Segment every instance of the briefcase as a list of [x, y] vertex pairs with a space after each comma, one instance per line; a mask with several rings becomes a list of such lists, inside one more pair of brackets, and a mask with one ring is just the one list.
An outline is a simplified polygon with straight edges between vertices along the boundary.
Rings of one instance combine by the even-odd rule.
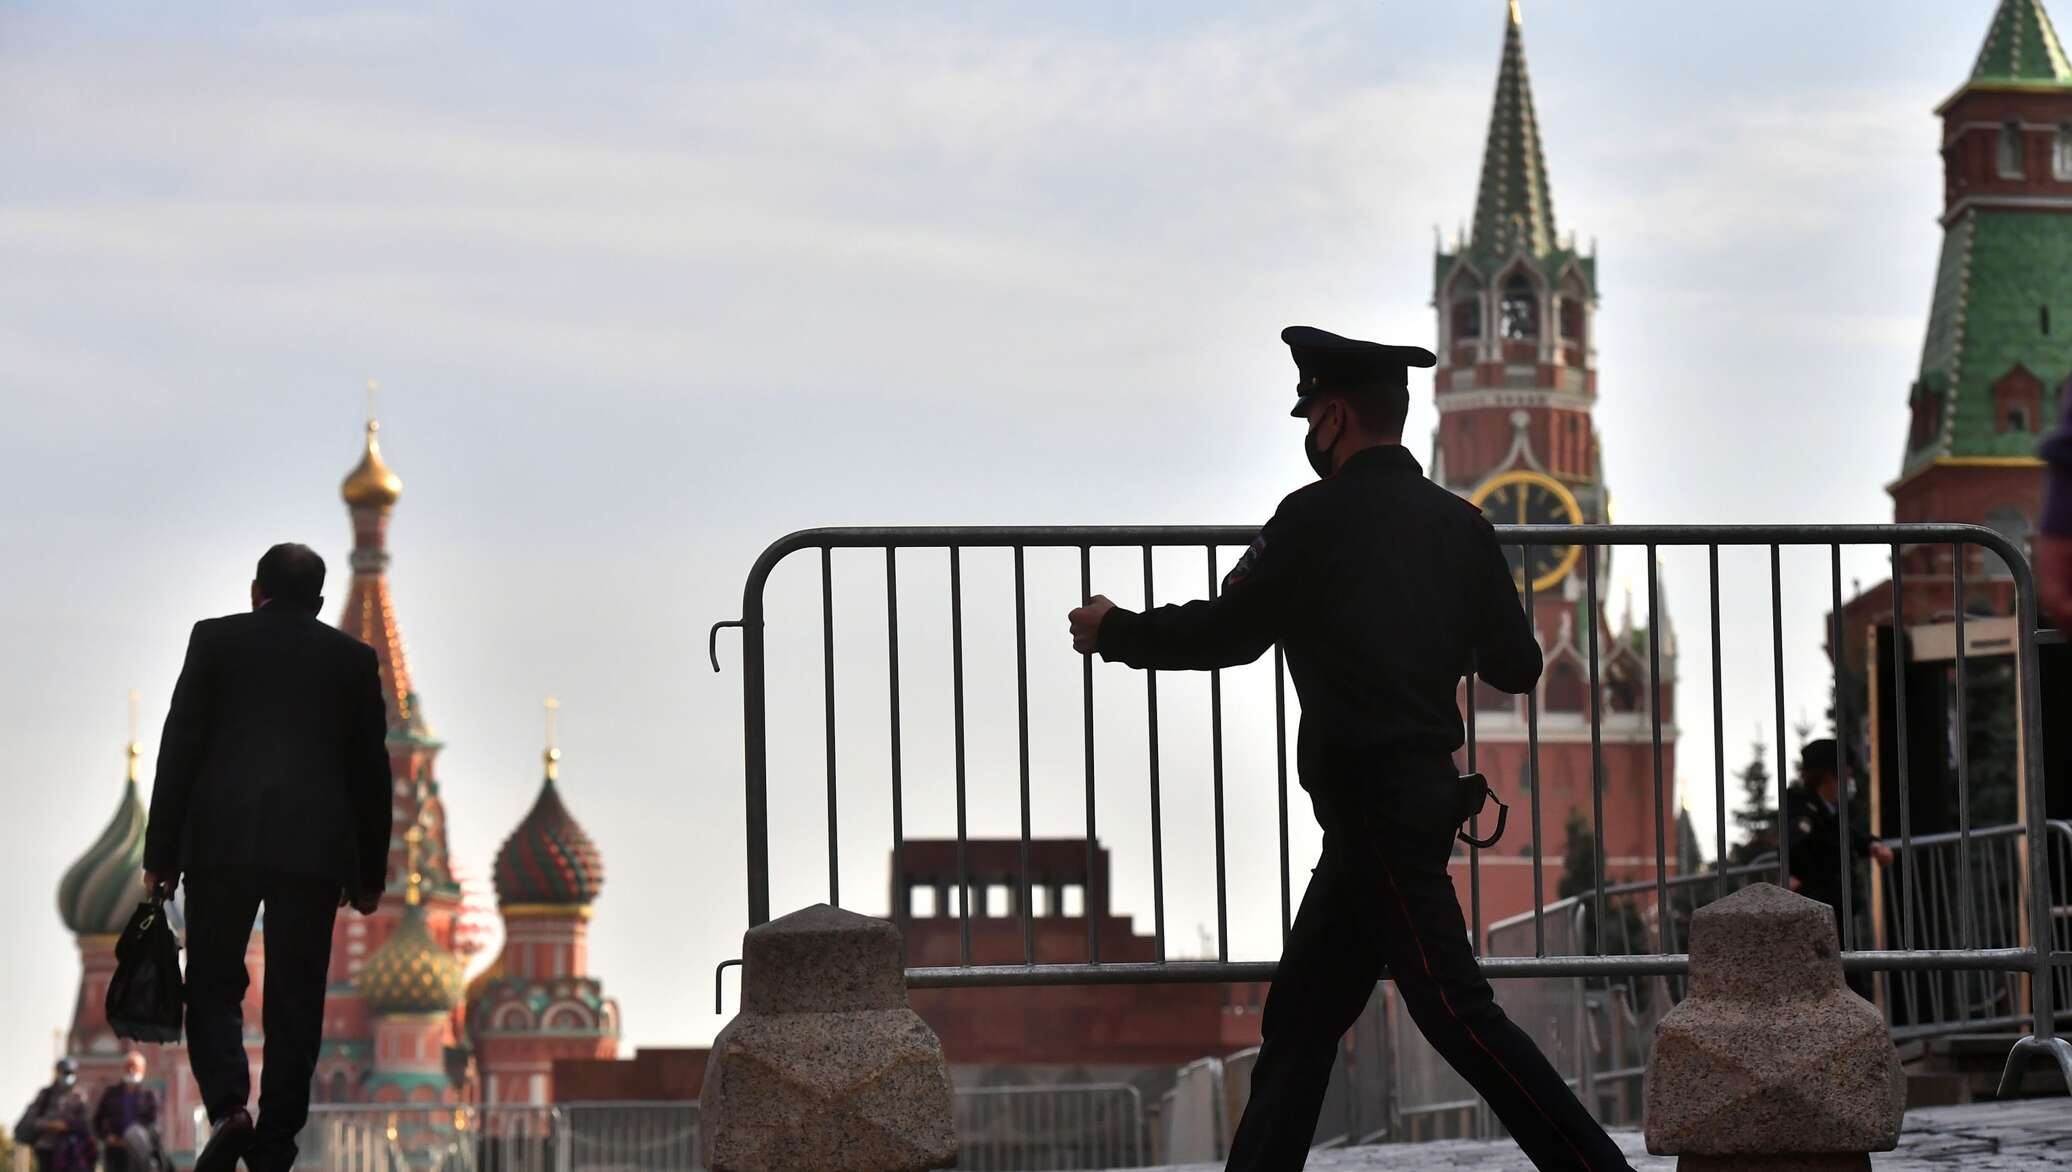
[[[1507, 820], [1508, 806], [1496, 797], [1485, 776], [1478, 772], [1461, 775], [1457, 778], [1455, 790], [1457, 822], [1463, 828], [1456, 832], [1459, 840], [1479, 849], [1488, 849], [1496, 845], [1503, 835]], [[1486, 838], [1473, 837], [1465, 827], [1470, 821], [1479, 815], [1488, 801], [1494, 801], [1499, 809], [1496, 827]]]
[[117, 967], [106, 992], [105, 1007], [107, 1021], [118, 1038], [141, 1043], [178, 1043], [182, 1038], [183, 994], [178, 942], [166, 921], [163, 900], [156, 897], [139, 904], [116, 944]]

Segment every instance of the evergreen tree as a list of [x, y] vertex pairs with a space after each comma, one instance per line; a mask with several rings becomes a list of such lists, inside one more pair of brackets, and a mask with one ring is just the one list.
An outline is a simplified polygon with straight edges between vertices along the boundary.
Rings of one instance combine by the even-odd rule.
[[1776, 849], [1778, 814], [1774, 800], [1774, 785], [1766, 763], [1766, 746], [1758, 737], [1752, 746], [1751, 757], [1747, 765], [1735, 775], [1741, 783], [1742, 803], [1732, 814], [1742, 837], [1730, 852], [1730, 862], [1745, 862]]

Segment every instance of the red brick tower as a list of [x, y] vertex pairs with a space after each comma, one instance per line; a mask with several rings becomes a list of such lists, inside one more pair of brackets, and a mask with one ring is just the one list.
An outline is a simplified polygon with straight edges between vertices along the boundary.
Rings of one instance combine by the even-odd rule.
[[[1558, 234], [1525, 57], [1518, 5], [1512, 0], [1471, 232], [1437, 255], [1435, 295], [1439, 333], [1435, 396], [1440, 417], [1431, 465], [1433, 479], [1476, 501], [1496, 524], [1602, 523], [1609, 520], [1609, 492], [1602, 479], [1599, 438], [1592, 419], [1598, 388], [1592, 333], [1597, 303], [1597, 259]], [[1478, 687], [1476, 694], [1477, 765], [1514, 812], [1505, 841], [1480, 857], [1484, 923], [1530, 910], [1534, 902], [1529, 815], [1535, 779], [1540, 789], [1543, 870], [1540, 897], [1551, 902], [1560, 884], [1570, 810], [1580, 811], [1587, 825], [1592, 809], [1588, 639], [1596, 632], [1603, 713], [1603, 860], [1610, 879], [1652, 877], [1659, 842], [1675, 848], [1674, 723], [1675, 641], [1664, 609], [1660, 625], [1661, 799], [1657, 806], [1649, 688], [1649, 633], [1626, 621], [1615, 631], [1603, 619], [1611, 554], [1599, 551], [1597, 609], [1588, 607], [1583, 549], [1573, 545], [1509, 550], [1522, 593], [1529, 583], [1547, 669], [1536, 695], [1540, 749], [1537, 779], [1530, 768], [1528, 701]], [[1465, 897], [1465, 854], [1455, 861]]]
[[[1989, 526], [2025, 549], [2039, 516], [2045, 474], [2035, 445], [2058, 411], [2072, 368], [2072, 66], [2040, 0], [2002, 0], [1969, 78], [1940, 108], [1945, 186], [1944, 239], [1919, 376], [1909, 391], [1910, 422], [1900, 477], [1890, 487], [1896, 522], [1972, 522]], [[1950, 618], [1953, 568], [1947, 546], [1910, 551], [1905, 612], [1911, 622]], [[1975, 612], [2012, 614], [2013, 586], [1998, 559], [1975, 556], [1967, 568], [1967, 606]], [[1889, 591], [1864, 601], [1890, 619]]]
[[[338, 626], [371, 646], [377, 655], [388, 716], [387, 740], [393, 775], [394, 834], [390, 844], [389, 876], [382, 910], [375, 917], [341, 914], [334, 935], [324, 1040], [315, 1093], [317, 1101], [357, 1102], [375, 1069], [375, 1023], [356, 983], [362, 967], [411, 916], [441, 948], [450, 950], [462, 896], [449, 865], [445, 813], [434, 768], [441, 743], [433, 736], [411, 678], [386, 574], [391, 559], [386, 547], [388, 523], [402, 490], [401, 480], [384, 462], [378, 441], [379, 423], [369, 418], [362, 457], [340, 488], [349, 510], [355, 540], [350, 559], [352, 578]], [[421, 855], [414, 868], [406, 857], [405, 833], [414, 826], [421, 830]], [[418, 902], [406, 904], [408, 877], [414, 872], [422, 876]]]

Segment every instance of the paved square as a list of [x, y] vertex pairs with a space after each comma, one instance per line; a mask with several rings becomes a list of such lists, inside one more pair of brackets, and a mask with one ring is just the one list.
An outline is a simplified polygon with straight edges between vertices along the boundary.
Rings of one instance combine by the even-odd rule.
[[[1872, 1156], [1875, 1172], [1943, 1172], [1960, 1166], [1968, 1172], [2013, 1172], [2017, 1170], [2072, 1168], [2072, 1099], [2061, 1097], [1927, 1109], [1908, 1113], [1898, 1151]], [[1382, 1169], [1422, 1172], [1532, 1172], [1532, 1166], [1510, 1141], [1448, 1141], [1413, 1145], [1382, 1145], [1315, 1153], [1307, 1167], [1314, 1172], [1377, 1172]], [[1676, 1158], [1648, 1156], [1639, 1132], [1612, 1133], [1638, 1172], [1674, 1172]], [[1218, 1165], [1192, 1165], [1174, 1172], [1216, 1172]]]

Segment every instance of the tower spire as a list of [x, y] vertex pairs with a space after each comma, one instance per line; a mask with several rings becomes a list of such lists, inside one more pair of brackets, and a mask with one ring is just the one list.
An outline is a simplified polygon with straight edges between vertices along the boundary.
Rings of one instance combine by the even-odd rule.
[[2041, 0], [2001, 0], [1972, 72], [1972, 83], [2011, 83], [2061, 85], [2072, 84], [2072, 65]]
[[1535, 255], [1544, 255], [1559, 246], [1555, 219], [1522, 39], [1522, 20], [1517, 0], [1508, 0], [1505, 38], [1477, 198], [1472, 245], [1479, 254], [1505, 254], [1521, 248]]

